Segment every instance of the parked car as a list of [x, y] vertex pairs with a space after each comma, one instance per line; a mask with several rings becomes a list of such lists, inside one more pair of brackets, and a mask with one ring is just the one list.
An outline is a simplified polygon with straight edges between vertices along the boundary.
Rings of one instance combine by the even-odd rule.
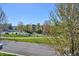
[[3, 44], [1, 42], [0, 44], [0, 49], [4, 48], [3, 47]]

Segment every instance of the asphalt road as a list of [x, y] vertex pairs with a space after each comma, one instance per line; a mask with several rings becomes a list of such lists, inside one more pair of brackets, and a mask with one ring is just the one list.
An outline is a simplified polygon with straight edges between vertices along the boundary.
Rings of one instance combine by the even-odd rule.
[[4, 45], [2, 50], [0, 50], [1, 51], [12, 53], [14, 53], [27, 56], [52, 56], [56, 55], [55, 50], [52, 48], [51, 48], [47, 45], [40, 44], [32, 43], [19, 42], [11, 41], [0, 41], [2, 44], [3, 42], [3, 46]]

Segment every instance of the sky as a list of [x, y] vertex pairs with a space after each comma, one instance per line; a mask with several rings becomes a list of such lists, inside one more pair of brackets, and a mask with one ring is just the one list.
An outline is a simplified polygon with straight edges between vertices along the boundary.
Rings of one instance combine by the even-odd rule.
[[44, 23], [44, 21], [49, 19], [49, 14], [50, 12], [55, 10], [55, 4], [49, 3], [24, 3], [26, 4], [22, 3], [24, 4], [20, 3], [12, 3], [2, 4], [0, 3], [1, 8], [2, 8], [5, 13], [7, 17], [7, 22], [13, 25], [14, 26], [15, 26], [20, 22], [24, 22], [22, 23], [26, 25], [27, 24], [35, 24], [39, 23], [42, 24]]

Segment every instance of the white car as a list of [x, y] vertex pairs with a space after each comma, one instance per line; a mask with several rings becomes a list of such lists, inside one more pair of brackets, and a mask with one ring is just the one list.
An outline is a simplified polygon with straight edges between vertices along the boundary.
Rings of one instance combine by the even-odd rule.
[[4, 48], [3, 47], [3, 44], [1, 42], [0, 44], [0, 49]]

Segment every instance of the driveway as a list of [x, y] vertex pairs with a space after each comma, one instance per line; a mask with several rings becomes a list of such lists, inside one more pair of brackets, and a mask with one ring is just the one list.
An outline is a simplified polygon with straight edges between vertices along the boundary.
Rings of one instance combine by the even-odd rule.
[[9, 52], [10, 53], [14, 53], [27, 56], [52, 56], [56, 55], [55, 51], [52, 47], [51, 49], [48, 45], [41, 44], [31, 43], [20, 42], [10, 41], [2, 40], [4, 41], [0, 41], [0, 42], [4, 44], [3, 49], [1, 51]]

